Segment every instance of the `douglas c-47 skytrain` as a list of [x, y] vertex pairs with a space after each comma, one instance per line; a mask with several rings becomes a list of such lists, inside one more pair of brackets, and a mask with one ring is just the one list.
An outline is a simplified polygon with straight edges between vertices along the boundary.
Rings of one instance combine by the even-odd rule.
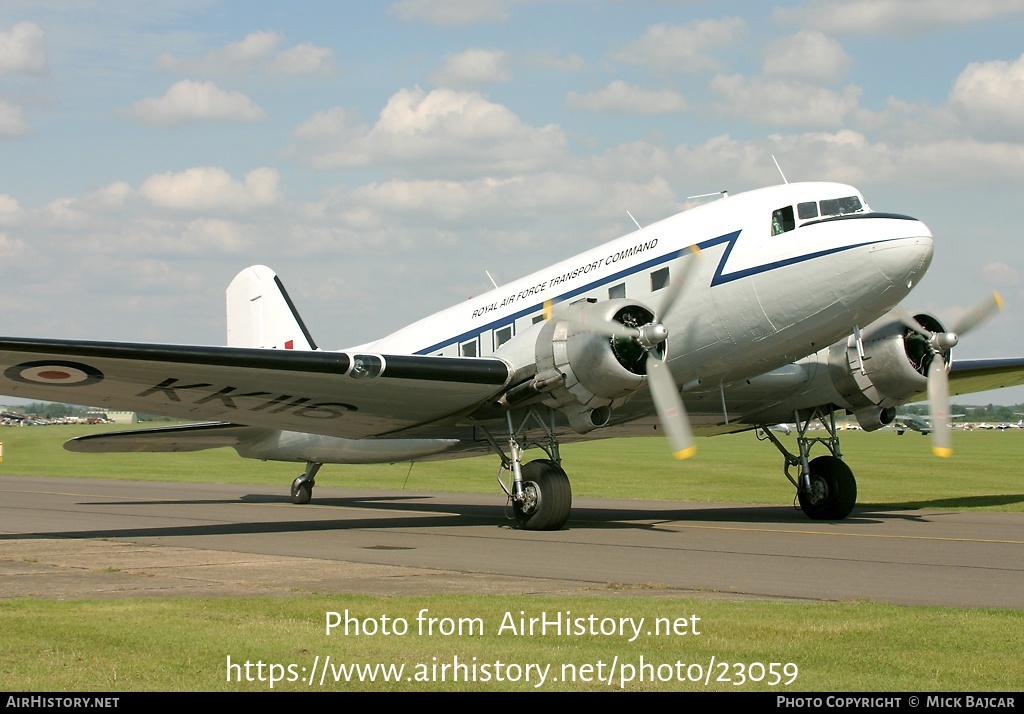
[[[834, 414], [850, 412], [865, 430], [879, 429], [896, 418], [895, 407], [927, 393], [932, 409], [933, 451], [949, 456], [948, 395], [1024, 383], [1024, 359], [952, 361], [951, 352], [958, 339], [1001, 305], [994, 294], [948, 329], [933, 316], [908, 312], [898, 305], [921, 279], [932, 260], [933, 238], [925, 224], [905, 215], [873, 212], [855, 188], [834, 183], [794, 183], [724, 197], [654, 224], [412, 324], [382, 339], [339, 352], [319, 350], [276, 274], [261, 265], [242, 270], [227, 289], [228, 347], [188, 346], [14, 338], [0, 339], [0, 394], [205, 420], [187, 425], [80, 437], [65, 444], [76, 452], [185, 451], [231, 446], [243, 457], [306, 463], [290, 490], [294, 503], [308, 503], [321, 464], [439, 460], [494, 452], [504, 466], [502, 484], [522, 529], [559, 529], [570, 516], [571, 488], [559, 454], [559, 443], [595, 438], [662, 435], [680, 460], [695, 452], [693, 436], [760, 429], [785, 457], [785, 471], [803, 511], [814, 519], [843, 519], [856, 504], [856, 479], [842, 459]], [[796, 454], [775, 437], [772, 425], [796, 422]], [[541, 458], [524, 460], [528, 448], [543, 451]]]

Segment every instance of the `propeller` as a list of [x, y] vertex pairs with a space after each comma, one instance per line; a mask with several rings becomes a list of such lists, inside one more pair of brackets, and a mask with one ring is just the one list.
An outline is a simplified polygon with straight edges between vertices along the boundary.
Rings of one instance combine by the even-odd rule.
[[[657, 347], [668, 338], [668, 331], [662, 321], [680, 297], [703, 253], [695, 244], [688, 248], [695, 258], [686, 261], [682, 255], [677, 263], [678, 268], [670, 271], [674, 276], [667, 288], [652, 322], [636, 327], [625, 325], [614, 320], [596, 319], [577, 319], [575, 323], [585, 330], [615, 339], [634, 339], [648, 355], [646, 361], [648, 382], [655, 408], [675, 458], [681, 460], [687, 459], [696, 453], [692, 432], [682, 399], [674, 379]], [[546, 317], [551, 317], [551, 305], [545, 305]]]
[[935, 455], [944, 458], [952, 455], [950, 428], [949, 387], [944, 354], [958, 344], [960, 338], [1003, 307], [1003, 300], [996, 291], [990, 296], [979, 302], [957, 320], [948, 332], [931, 332], [900, 306], [895, 309], [894, 314], [906, 327], [924, 337], [932, 356], [927, 373], [927, 392], [932, 414], [932, 450]]

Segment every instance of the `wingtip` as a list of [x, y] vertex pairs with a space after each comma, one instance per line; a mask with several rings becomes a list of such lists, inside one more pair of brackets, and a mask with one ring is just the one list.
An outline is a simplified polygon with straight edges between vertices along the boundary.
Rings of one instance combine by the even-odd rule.
[[992, 293], [997, 307], [1000, 311], [1004, 309], [1004, 301], [1000, 294], [997, 291]]
[[952, 456], [952, 449], [947, 447], [933, 447], [932, 450], [934, 455], [941, 458], [948, 458]]
[[672, 455], [678, 460], [685, 460], [695, 455], [697, 450], [696, 446], [693, 446], [677, 451]]

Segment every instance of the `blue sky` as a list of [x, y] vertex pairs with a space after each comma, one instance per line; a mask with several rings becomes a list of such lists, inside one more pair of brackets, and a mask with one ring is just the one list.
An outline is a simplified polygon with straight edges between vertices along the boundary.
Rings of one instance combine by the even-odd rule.
[[[8, 0], [0, 8], [0, 279], [4, 287], [1, 332], [9, 335], [223, 344], [223, 288], [242, 267], [263, 262], [279, 272], [320, 345], [330, 349], [365, 342], [489, 288], [485, 270], [505, 282], [631, 230], [627, 210], [646, 224], [687, 207], [687, 196], [725, 189], [733, 193], [779, 182], [773, 153], [790, 180], [834, 180], [857, 184], [874, 209], [911, 214], [927, 222], [937, 239], [932, 271], [906, 303], [950, 321], [993, 288], [1002, 291], [1008, 310], [965, 340], [954, 356], [1024, 356], [1024, 255], [1019, 207], [1024, 178], [1024, 0], [811, 0], [783, 2], [464, 0], [403, 0], [373, 3], [163, 2]], [[983, 399], [1024, 401], [1019, 388]]]

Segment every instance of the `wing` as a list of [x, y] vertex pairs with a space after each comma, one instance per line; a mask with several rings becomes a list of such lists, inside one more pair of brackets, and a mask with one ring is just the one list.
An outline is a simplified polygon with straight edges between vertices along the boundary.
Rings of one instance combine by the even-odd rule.
[[194, 346], [0, 338], [0, 394], [159, 414], [199, 421], [221, 421], [239, 425], [282, 429], [356, 439], [383, 435], [419, 425], [457, 419], [505, 389], [512, 371], [502, 359], [363, 354]]
[[1024, 358], [996, 358], [994, 359], [980, 359], [954, 360], [950, 370], [950, 393], [955, 395], [992, 390], [1024, 384]]

